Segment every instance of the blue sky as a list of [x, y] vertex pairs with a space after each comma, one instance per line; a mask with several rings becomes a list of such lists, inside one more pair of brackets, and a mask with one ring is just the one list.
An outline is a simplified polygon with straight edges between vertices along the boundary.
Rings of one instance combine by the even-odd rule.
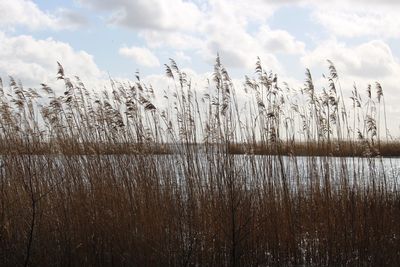
[[89, 0], [52, 1], [40, 0], [0, 0], [0, 39], [0, 77], [11, 75], [29, 86], [36, 86], [42, 82], [55, 83], [56, 62], [60, 61], [71, 75], [80, 75], [87, 83], [105, 80], [110, 75], [117, 78], [132, 78], [138, 69], [143, 76], [158, 82], [164, 71], [163, 64], [168, 62], [168, 58], [174, 58], [180, 66], [188, 70], [195, 77], [204, 79], [211, 70], [216, 54], [220, 54], [223, 63], [235, 79], [240, 80], [246, 75], [252, 75], [256, 58], [260, 57], [265, 67], [279, 74], [283, 80], [294, 86], [302, 86], [306, 66], [311, 69], [317, 83], [322, 73], [327, 71], [326, 59], [332, 59], [342, 77], [342, 84], [348, 84], [348, 96], [354, 81], [362, 90], [369, 83], [380, 81], [387, 96], [388, 113], [393, 122], [395, 131], [399, 128], [400, 109], [397, 104], [400, 100], [399, 86], [400, 68], [400, 1], [390, 0], [335, 0], [329, 1], [305, 0], [256, 0], [252, 1], [240, 0]]

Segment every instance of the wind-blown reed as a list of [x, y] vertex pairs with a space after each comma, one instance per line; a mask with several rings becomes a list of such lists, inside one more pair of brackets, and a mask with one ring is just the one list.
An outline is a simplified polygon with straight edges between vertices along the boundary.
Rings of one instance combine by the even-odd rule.
[[[303, 88], [295, 90], [279, 82], [276, 75], [265, 72], [259, 60], [256, 65], [255, 78], [246, 77], [244, 85], [249, 101], [239, 98], [228, 73], [217, 57], [212, 78], [204, 95], [191, 85], [190, 79], [172, 59], [165, 72], [174, 84], [173, 92], [164, 96], [169, 107], [158, 107], [153, 100], [157, 91], [140, 80], [130, 83], [111, 82], [111, 90], [98, 93], [89, 92], [80, 80], [68, 78], [60, 64], [57, 76], [65, 85], [65, 93], [60, 96], [44, 83], [39, 90], [27, 89], [11, 78], [9, 87], [0, 86], [0, 266], [178, 266], [361, 265], [395, 265], [400, 263], [400, 199], [397, 188], [397, 175], [383, 163], [382, 151], [395, 147], [381, 112], [384, 107], [384, 95], [380, 83], [368, 87], [366, 101], [362, 101], [360, 92], [354, 86], [349, 106], [343, 96], [336, 69], [330, 61], [326, 89], [316, 89], [310, 71], [306, 70], [306, 81]], [[348, 158], [331, 156], [363, 156]], [[309, 155], [303, 159], [296, 155]]]

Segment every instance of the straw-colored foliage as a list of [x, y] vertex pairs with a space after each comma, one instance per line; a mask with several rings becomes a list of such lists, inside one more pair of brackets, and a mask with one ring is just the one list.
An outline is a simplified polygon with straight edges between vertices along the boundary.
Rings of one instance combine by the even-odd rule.
[[379, 83], [367, 88], [366, 99], [362, 100], [358, 89], [354, 87], [350, 100], [344, 98], [336, 69], [330, 61], [325, 89], [315, 88], [311, 74], [307, 69], [305, 87], [295, 90], [282, 85], [275, 74], [266, 73], [258, 60], [254, 77], [246, 77], [244, 86], [249, 100], [239, 99], [230, 77], [218, 58], [205, 95], [192, 86], [189, 77], [171, 60], [165, 71], [175, 86], [172, 94], [163, 96], [168, 107], [158, 107], [153, 100], [158, 91], [140, 80], [130, 83], [111, 82], [111, 90], [100, 93], [89, 92], [78, 78], [69, 78], [59, 64], [58, 79], [65, 84], [65, 92], [59, 96], [45, 83], [38, 89], [26, 89], [11, 77], [9, 86], [0, 86], [0, 266], [272, 266], [396, 265], [400, 263], [400, 199], [397, 189], [397, 177], [380, 156], [390, 150], [390, 155], [399, 155], [399, 147], [386, 130], [383, 89]]

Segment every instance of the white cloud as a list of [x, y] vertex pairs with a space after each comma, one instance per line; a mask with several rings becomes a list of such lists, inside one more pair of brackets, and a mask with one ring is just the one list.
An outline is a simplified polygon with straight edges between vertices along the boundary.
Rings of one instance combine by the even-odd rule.
[[51, 15], [40, 10], [36, 4], [32, 1], [20, 0], [19, 0], [0, 1], [0, 26], [5, 27], [21, 26], [25, 26], [31, 29], [37, 29], [43, 27], [52, 27], [55, 23], [56, 19]]
[[274, 4], [278, 7], [287, 6], [299, 8], [306, 7], [311, 10], [314, 21], [320, 24], [326, 28], [328, 33], [334, 36], [353, 37], [366, 36], [370, 36], [388, 38], [400, 38], [400, 31], [398, 30], [400, 26], [400, 18], [398, 15], [400, 11], [400, 1], [396, 0], [333, 0], [329, 1], [311, 0], [263, 0], [268, 3]]
[[[282, 67], [275, 56], [263, 46], [263, 44], [256, 34], [248, 32], [249, 22], [256, 20], [260, 23], [262, 16], [255, 16], [256, 10], [247, 2], [239, 0], [235, 1], [228, 1], [224, 0], [214, 1], [210, 1], [210, 8], [206, 19], [203, 23], [201, 28], [201, 32], [205, 45], [197, 51], [209, 63], [213, 63], [216, 55], [218, 52], [225, 65], [229, 68], [253, 69], [258, 56], [267, 63], [268, 67], [276, 71], [281, 71]], [[257, 1], [260, 12], [270, 6]], [[267, 14], [264, 19], [268, 17]]]
[[64, 67], [67, 76], [77, 75], [84, 79], [95, 79], [101, 76], [102, 74], [93, 59], [91, 55], [83, 51], [76, 51], [67, 43], [56, 41], [50, 38], [39, 40], [27, 35], [15, 36], [9, 36], [0, 32], [0, 64], [0, 76], [10, 75], [17, 79], [20, 79], [26, 86], [38, 86], [41, 82], [50, 83], [56, 81], [57, 65], [58, 60]]
[[175, 49], [180, 50], [193, 50], [201, 48], [203, 45], [204, 40], [189, 33], [175, 32], [162, 31], [150, 30], [140, 31], [139, 35], [144, 38], [149, 47], [154, 48], [159, 48], [164, 46], [168, 46]]
[[176, 51], [174, 55], [175, 55], [174, 59], [185, 62], [191, 62], [191, 57], [186, 54], [182, 51]]
[[311, 2], [313, 9], [313, 19], [318, 23], [325, 27], [331, 35], [350, 37], [369, 36], [385, 38], [400, 38], [400, 17], [398, 16], [399, 8], [394, 1], [387, 0], [385, 1], [374, 1], [376, 0], [364, 1], [358, 0], [353, 2], [349, 5], [348, 1], [340, 0], [342, 1], [334, 1], [333, 3]]
[[194, 3], [181, 0], [171, 0], [167, 1], [153, 0], [138, 0], [134, 1], [128, 0], [116, 0], [112, 1], [106, 0], [78, 0], [81, 4], [100, 10], [110, 11], [112, 14], [108, 17], [108, 21], [113, 24], [135, 29], [140, 28], [164, 30], [183, 30], [194, 29], [201, 19], [201, 13], [199, 9]]
[[[349, 4], [348, 0], [337, 0], [325, 1], [323, 2], [319, 0], [263, 0], [266, 2], [278, 4], [309, 4], [315, 4], [334, 5], [338, 5], [338, 4], [342, 5]], [[396, 0], [352, 0], [352, 3], [356, 4], [369, 5], [396, 5], [400, 4], [400, 2]]]
[[55, 14], [57, 17], [57, 19], [54, 25], [55, 29], [76, 29], [80, 27], [89, 25], [89, 21], [87, 17], [81, 13], [79, 13], [70, 9], [62, 8], [60, 8], [56, 10]]
[[0, 3], [0, 26], [4, 29], [13, 29], [17, 26], [22, 26], [31, 30], [46, 29], [60, 30], [61, 29], [74, 29], [80, 26], [88, 24], [84, 16], [69, 9], [61, 8], [52, 13], [42, 11], [35, 3], [29, 0], [2, 0]]
[[[82, 4], [98, 10], [106, 11], [108, 15], [108, 20], [117, 25], [139, 30], [139, 34], [150, 48], [170, 48], [172, 53], [185, 52], [202, 57], [208, 63], [213, 63], [218, 52], [227, 67], [246, 68], [253, 68], [257, 57], [265, 58], [271, 68], [278, 70], [282, 69], [276, 58], [272, 53], [277, 52], [300, 53], [304, 49], [303, 44], [299, 42], [286, 31], [276, 31], [270, 30], [258, 34], [248, 32], [249, 24], [259, 25], [265, 23], [278, 7], [277, 3], [269, 3], [263, 0], [256, 0], [251, 3], [244, 0], [235, 0], [231, 1], [225, 0], [192, 1], [176, 0], [171, 1], [151, 0], [141, 0], [137, 1], [119, 0], [111, 2], [104, 0], [79, 0]], [[146, 58], [154, 58], [146, 51], [129, 51], [125, 47], [124, 54], [132, 57], [139, 62], [144, 61], [144, 65], [158, 66], [155, 60], [138, 59], [139, 54], [147, 53]]]
[[271, 52], [280, 52], [292, 54], [303, 54], [305, 49], [305, 44], [295, 39], [289, 32], [282, 30], [272, 30], [266, 25], [262, 25], [257, 34], [257, 38], [262, 44], [264, 48]]
[[254, 22], [265, 23], [274, 13], [278, 9], [281, 4], [280, 1], [274, 2], [276, 1], [255, 0], [251, 1], [243, 0], [209, 0], [210, 10], [216, 11], [214, 15], [223, 15], [222, 18], [236, 18], [242, 24], [246, 24], [250, 22]]
[[386, 38], [400, 38], [400, 18], [398, 15], [399, 9], [394, 9], [386, 7], [372, 7], [368, 8], [364, 7], [348, 9], [340, 8], [334, 9], [328, 8], [318, 8], [314, 13], [314, 18], [332, 34], [339, 36], [349, 37], [368, 36], [376, 36]]
[[124, 56], [133, 59], [137, 64], [148, 67], [155, 67], [160, 66], [160, 63], [157, 57], [148, 49], [144, 47], [139, 47], [133, 46], [131, 47], [124, 47], [120, 48], [119, 53]]
[[356, 46], [350, 47], [335, 40], [330, 40], [320, 44], [316, 49], [308, 53], [301, 59], [305, 66], [309, 66], [326, 65], [326, 59], [332, 60], [342, 72], [353, 76], [373, 78], [381, 78], [395, 74], [398, 69], [399, 64], [393, 55], [389, 46], [384, 42], [380, 40], [375, 40]]

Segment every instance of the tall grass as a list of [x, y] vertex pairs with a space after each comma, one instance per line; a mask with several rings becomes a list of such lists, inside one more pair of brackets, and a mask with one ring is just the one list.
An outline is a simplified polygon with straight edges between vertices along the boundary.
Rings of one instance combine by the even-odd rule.
[[[353, 89], [350, 105], [346, 105], [335, 66], [329, 61], [329, 73], [326, 77], [327, 89], [316, 89], [308, 69], [304, 87], [297, 90], [282, 85], [275, 74], [265, 72], [258, 59], [254, 77], [246, 77], [244, 86], [249, 100], [239, 97], [228, 73], [218, 57], [206, 93], [192, 87], [190, 80], [172, 59], [165, 72], [173, 84], [173, 93], [163, 96], [169, 107], [156, 107], [154, 100], [157, 90], [139, 80], [131, 83], [111, 82], [111, 90], [98, 93], [90, 92], [78, 78], [70, 79], [59, 64], [58, 79], [65, 84], [65, 92], [59, 96], [46, 83], [38, 90], [25, 88], [11, 77], [9, 85], [0, 90], [0, 265], [5, 266], [177, 266], [361, 265], [397, 265], [400, 261], [400, 199], [397, 189], [397, 174], [383, 162], [380, 149], [391, 144], [389, 133], [381, 131], [383, 102], [383, 90], [379, 83], [367, 89], [367, 100], [363, 102], [357, 88]], [[364, 157], [335, 157], [345, 150], [344, 155], [360, 155]]]

